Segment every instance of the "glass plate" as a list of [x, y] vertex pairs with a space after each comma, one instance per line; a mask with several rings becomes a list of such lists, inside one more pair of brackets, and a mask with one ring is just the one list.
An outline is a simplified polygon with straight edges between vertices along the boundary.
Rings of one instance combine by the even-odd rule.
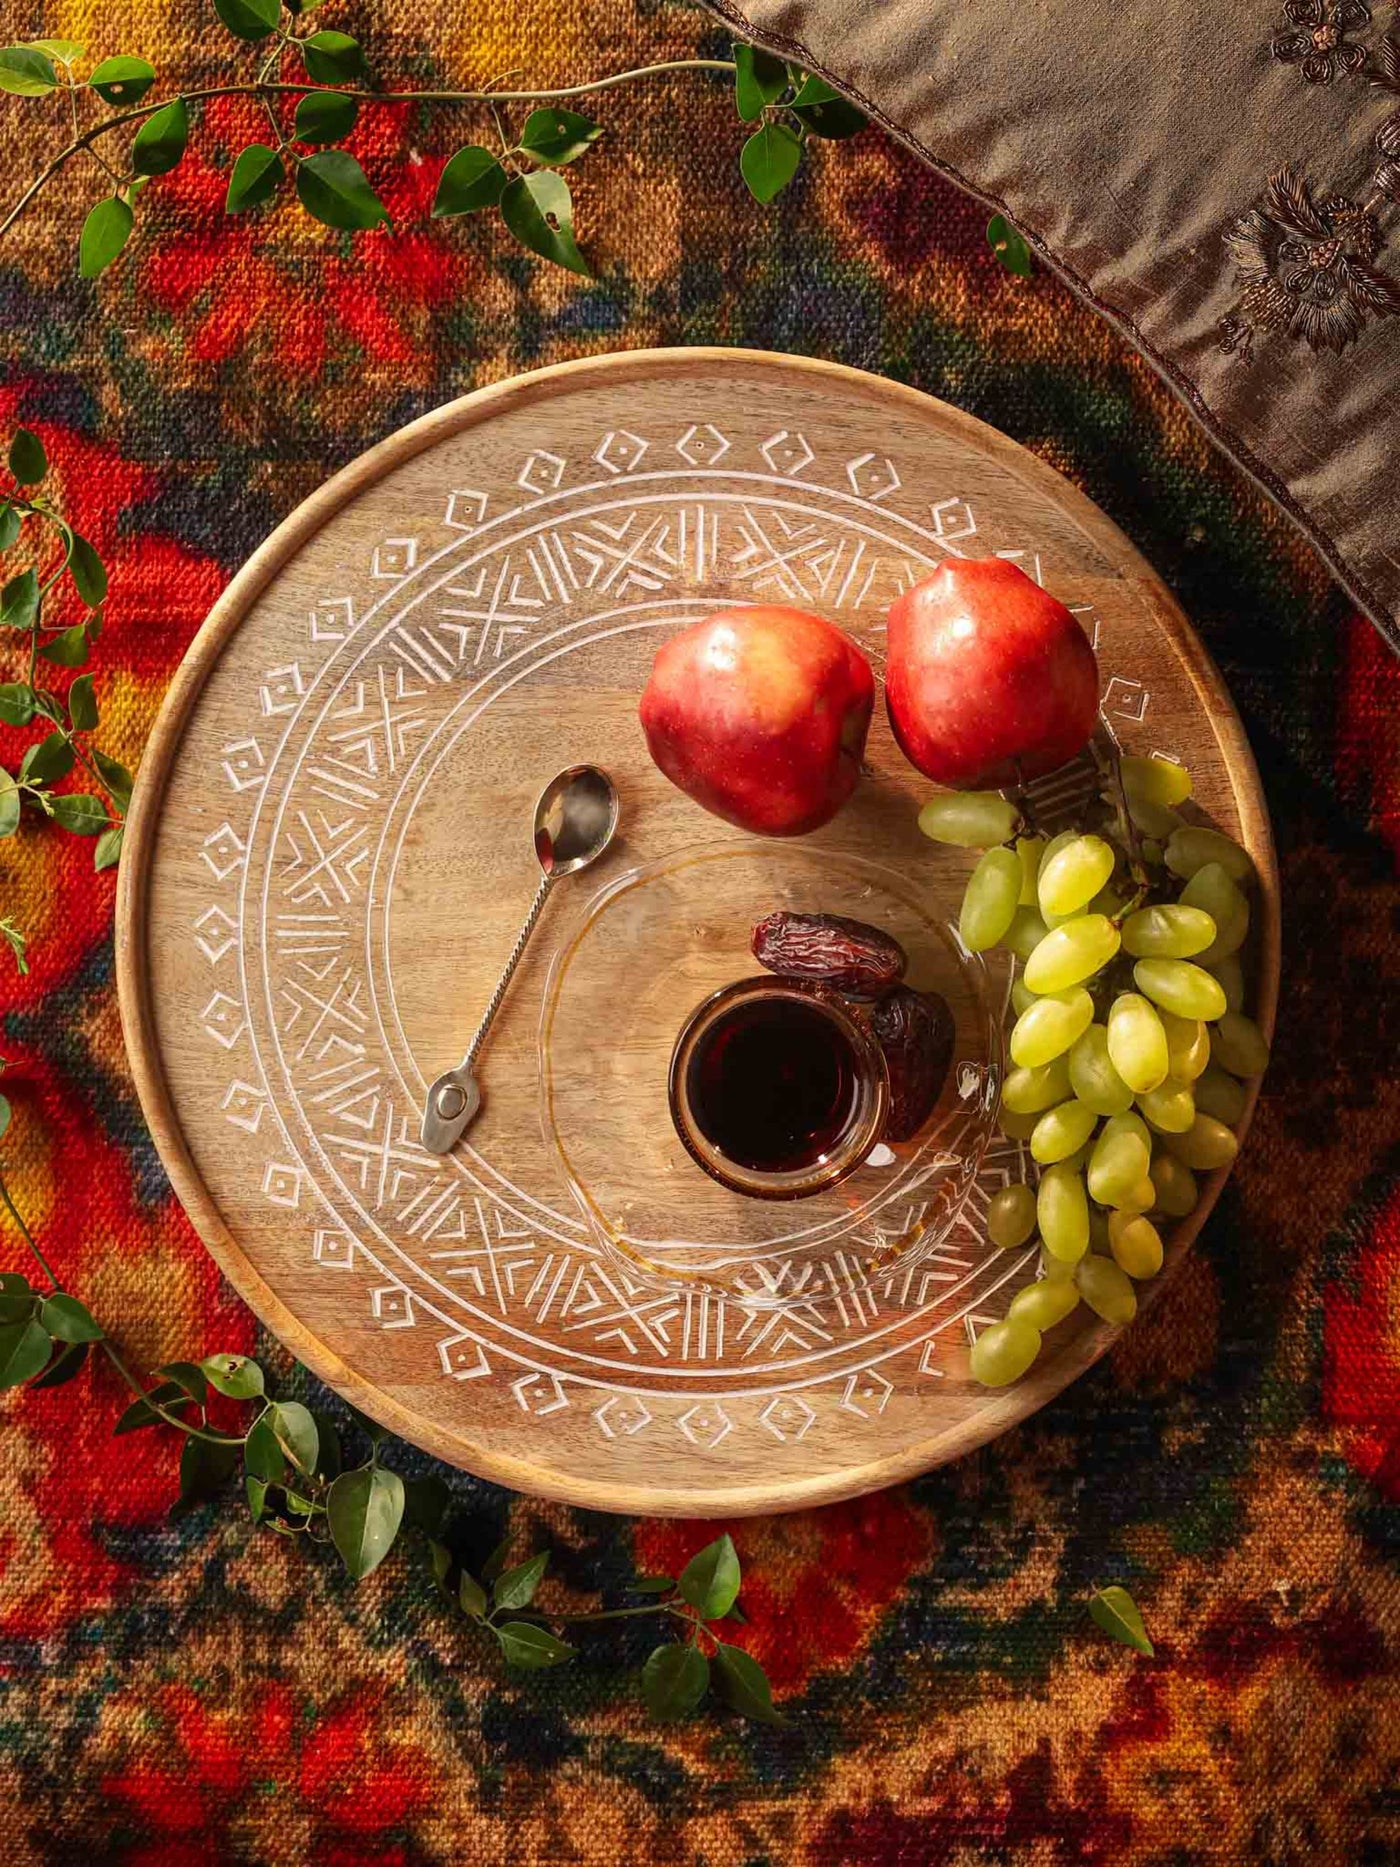
[[[988, 1144], [997, 1100], [1005, 984], [1000, 972], [963, 952], [948, 922], [956, 901], [871, 860], [769, 839], [694, 847], [622, 874], [560, 922], [539, 1030], [542, 1116], [574, 1196], [600, 1246], [634, 1277], [665, 1286], [698, 1286], [751, 1306], [777, 1308], [861, 1288], [935, 1248], [957, 1220]], [[760, 971], [749, 947], [751, 929], [764, 915], [780, 910], [839, 914], [865, 920], [896, 936], [909, 955], [908, 984], [943, 994], [956, 1020], [953, 1059], [936, 1110], [912, 1141], [880, 1146], [841, 1184], [799, 1201], [778, 1203], [739, 1195], [713, 1181], [690, 1156], [672, 1124], [667, 1075], [677, 1036], [696, 1005], [721, 987]]]

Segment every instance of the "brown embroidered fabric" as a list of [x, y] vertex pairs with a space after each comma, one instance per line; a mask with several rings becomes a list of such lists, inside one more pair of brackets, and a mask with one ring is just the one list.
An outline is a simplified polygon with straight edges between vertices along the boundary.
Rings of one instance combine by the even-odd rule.
[[1400, 411], [1400, 27], [1392, 5], [1329, 0], [1220, 0], [1206, 19], [1197, 5], [1122, 7], [1098, 0], [1033, 8], [1000, 0], [704, 0], [740, 33], [826, 77], [921, 156], [1007, 216], [1087, 300], [1122, 329], [1183, 398], [1207, 431], [1297, 522], [1361, 606], [1400, 649], [1400, 502], [1394, 494]]

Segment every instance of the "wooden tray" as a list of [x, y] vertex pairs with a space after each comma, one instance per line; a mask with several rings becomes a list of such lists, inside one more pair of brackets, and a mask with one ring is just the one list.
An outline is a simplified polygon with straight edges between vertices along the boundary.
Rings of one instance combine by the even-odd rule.
[[[588, 1239], [538, 1119], [536, 1037], [551, 940], [542, 927], [483, 1060], [488, 1108], [456, 1156], [438, 1161], [416, 1145], [423, 1086], [462, 1050], [535, 884], [526, 828], [539, 784], [566, 761], [597, 759], [621, 781], [625, 836], [606, 862], [623, 866], [726, 833], [650, 770], [635, 723], [635, 698], [661, 632], [725, 601], [790, 600], [834, 616], [877, 654], [887, 602], [947, 554], [1008, 554], [1078, 610], [1100, 653], [1105, 717], [1129, 749], [1174, 754], [1190, 764], [1203, 808], [1251, 848], [1263, 877], [1259, 1005], [1270, 1023], [1277, 971], [1277, 877], [1256, 769], [1221, 679], [1163, 585], [1113, 524], [1058, 475], [995, 431], [917, 392], [829, 364], [752, 352], [700, 349], [614, 355], [545, 370], [469, 396], [409, 426], [338, 475], [278, 528], [217, 603], [173, 683], [143, 765], [121, 873], [118, 962], [123, 1023], [144, 1108], [171, 1179], [205, 1242], [242, 1295], [293, 1352], [356, 1405], [430, 1452], [518, 1490], [636, 1513], [759, 1513], [849, 1496], [908, 1476], [985, 1442], [1050, 1398], [1114, 1339], [1081, 1309], [1018, 1388], [990, 1395], [966, 1381], [966, 1346], [1030, 1271], [984, 1252], [980, 1209], [1021, 1163], [1011, 1146], [989, 1156], [961, 1229], [923, 1262], [855, 1300], [837, 1295], [760, 1323], [722, 1300], [634, 1285]], [[927, 791], [876, 723], [874, 809], [912, 876], [940, 857], [912, 831], [912, 805]], [[821, 836], [855, 848], [881, 828], [847, 812]], [[1180, 1255], [1210, 1198], [1170, 1242]]]

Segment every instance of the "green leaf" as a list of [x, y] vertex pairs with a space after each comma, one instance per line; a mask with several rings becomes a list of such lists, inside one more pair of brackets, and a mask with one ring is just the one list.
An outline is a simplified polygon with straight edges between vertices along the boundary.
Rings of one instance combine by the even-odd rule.
[[98, 723], [99, 713], [94, 691], [94, 677], [90, 674], [79, 677], [71, 684], [68, 697], [68, 710], [71, 723], [76, 730], [85, 731], [94, 729]]
[[108, 587], [108, 579], [106, 570], [92, 545], [78, 534], [73, 533], [68, 559], [68, 568], [81, 599], [91, 608], [96, 608], [105, 598]]
[[770, 1685], [761, 1665], [742, 1649], [720, 1642], [713, 1656], [713, 1679], [716, 1692], [729, 1707], [750, 1721], [782, 1726], [787, 1721], [772, 1703]]
[[506, 1664], [521, 1670], [533, 1670], [551, 1667], [565, 1662], [574, 1657], [577, 1649], [558, 1638], [547, 1630], [527, 1622], [511, 1621], [494, 1627]]
[[137, 103], [147, 94], [156, 77], [155, 69], [144, 58], [123, 55], [106, 58], [96, 67], [88, 81], [104, 102], [116, 106], [128, 106]]
[[1089, 1612], [1096, 1625], [1113, 1639], [1148, 1657], [1154, 1657], [1155, 1649], [1147, 1635], [1141, 1614], [1129, 1591], [1118, 1585], [1111, 1585], [1095, 1592], [1089, 1602]]
[[[29, 1279], [25, 1274], [17, 1272], [2, 1272], [0, 1276], [0, 1297], [9, 1297], [33, 1294]], [[12, 1115], [12, 1110], [8, 1098], [0, 1094], [0, 1138], [9, 1127]]]
[[439, 1531], [453, 1495], [444, 1479], [435, 1472], [425, 1476], [405, 1481], [405, 1527], [414, 1528], [431, 1537]]
[[745, 122], [755, 121], [761, 116], [766, 105], [776, 103], [788, 86], [789, 78], [786, 67], [781, 60], [758, 48], [741, 42], [734, 42], [732, 49], [736, 69], [735, 86], [736, 107], [740, 119]]
[[83, 56], [86, 49], [82, 44], [63, 38], [39, 38], [25, 42], [27, 46], [47, 54], [59, 63], [70, 65]]
[[506, 183], [506, 172], [499, 160], [485, 147], [469, 146], [457, 152], [446, 165], [440, 178], [432, 209], [434, 218], [474, 212], [496, 206]]
[[225, 1353], [208, 1356], [199, 1364], [201, 1372], [216, 1391], [224, 1396], [238, 1400], [252, 1399], [263, 1394], [265, 1390], [263, 1371], [257, 1362], [240, 1354]]
[[464, 1611], [474, 1619], [483, 1619], [487, 1611], [487, 1597], [484, 1588], [468, 1571], [462, 1570], [459, 1580], [459, 1602]]
[[[21, 816], [21, 795], [13, 778], [8, 773], [0, 772], [0, 839], [13, 835], [19, 827]], [[14, 942], [9, 932], [8, 923], [0, 923], [0, 931], [4, 931], [13, 946]], [[17, 951], [22, 958], [22, 948]]]
[[29, 724], [34, 715], [35, 697], [33, 688], [26, 683], [7, 683], [0, 686], [0, 722], [8, 725], [21, 727]]
[[88, 657], [90, 641], [87, 627], [82, 624], [75, 624], [61, 631], [42, 646], [39, 652], [42, 657], [56, 665], [67, 667], [83, 666]]
[[995, 255], [1005, 269], [1020, 277], [1027, 278], [1032, 275], [1033, 266], [1030, 248], [1021, 234], [1001, 215], [994, 215], [988, 223], [987, 239]]
[[31, 1390], [55, 1388], [64, 1385], [75, 1377], [85, 1364], [91, 1347], [87, 1342], [66, 1344], [40, 1376], [30, 1383]]
[[673, 1577], [657, 1574], [651, 1574], [634, 1578], [627, 1584], [629, 1592], [645, 1594], [660, 1594], [668, 1591], [676, 1585]]
[[297, 194], [304, 208], [323, 225], [345, 230], [367, 229], [389, 220], [388, 213], [371, 188], [358, 162], [344, 151], [332, 149], [319, 152], [301, 161], [297, 169]]
[[20, 536], [22, 521], [20, 513], [11, 505], [0, 506], [0, 553], [11, 549]]
[[81, 232], [79, 246], [79, 271], [82, 278], [89, 279], [97, 276], [118, 257], [129, 239], [134, 223], [133, 211], [126, 201], [112, 197], [98, 202], [87, 215]]
[[39, 1323], [54, 1339], [69, 1343], [91, 1342], [103, 1339], [105, 1332], [78, 1298], [65, 1292], [58, 1292], [46, 1299], [40, 1308]]
[[358, 1581], [373, 1571], [387, 1555], [397, 1535], [404, 1511], [404, 1486], [399, 1474], [378, 1466], [364, 1466], [339, 1476], [330, 1487], [327, 1499], [328, 1522], [334, 1544], [350, 1574]]
[[155, 1371], [200, 1405], [204, 1405], [208, 1396], [208, 1384], [203, 1370], [199, 1365], [186, 1361], [175, 1361], [160, 1368]]
[[318, 1430], [311, 1412], [301, 1403], [292, 1401], [274, 1403], [268, 1414], [272, 1431], [283, 1451], [299, 1471], [308, 1476], [314, 1474], [319, 1442]]
[[182, 1449], [180, 1463], [180, 1493], [176, 1511], [182, 1511], [217, 1494], [236, 1470], [239, 1459], [239, 1448], [234, 1444], [186, 1435]]
[[450, 1550], [443, 1544], [435, 1539], [429, 1538], [429, 1552], [435, 1579], [438, 1586], [449, 1599], [453, 1599], [452, 1591], [449, 1585], [449, 1579], [454, 1559]]
[[[26, 958], [26, 936], [10, 916], [0, 917], [0, 938], [10, 949], [17, 972], [23, 977], [29, 970]], [[0, 785], [0, 810], [4, 809], [4, 788]], [[0, 829], [0, 835], [7, 833]]]
[[863, 113], [818, 76], [807, 75], [792, 103], [794, 113], [812, 134], [831, 140], [841, 140], [859, 133], [868, 123]]
[[160, 1406], [179, 1416], [183, 1410], [192, 1404], [190, 1396], [175, 1382], [166, 1380], [152, 1388], [146, 1397], [134, 1400], [120, 1417], [114, 1430], [114, 1436], [122, 1436], [131, 1432], [164, 1423], [154, 1407]]
[[710, 1675], [709, 1663], [696, 1647], [684, 1644], [666, 1643], [655, 1648], [646, 1661], [642, 1673], [642, 1692], [647, 1708], [655, 1718], [665, 1721], [681, 1720], [692, 1715], [708, 1690]]
[[560, 266], [588, 277], [592, 275], [576, 244], [572, 226], [572, 199], [565, 179], [550, 169], [511, 179], [501, 193], [500, 212], [509, 231], [524, 247]]
[[94, 849], [94, 872], [102, 872], [117, 865], [120, 859], [125, 827], [121, 822], [110, 826], [100, 834]]
[[28, 748], [22, 759], [19, 772], [20, 782], [50, 783], [62, 778], [72, 769], [74, 758], [73, 748], [63, 733], [56, 731]]
[[326, 1482], [340, 1476], [344, 1463], [339, 1432], [335, 1421], [324, 1411], [315, 1410], [313, 1415], [318, 1431], [318, 1450], [315, 1476]]
[[215, 9], [222, 23], [237, 37], [248, 42], [256, 42], [266, 37], [277, 25], [280, 12], [280, 0], [215, 0]]
[[726, 1614], [738, 1596], [741, 1580], [740, 1564], [730, 1535], [724, 1534], [696, 1554], [681, 1572], [678, 1585], [681, 1596], [705, 1619], [718, 1619]]
[[[28, 1280], [20, 1273], [0, 1273], [0, 1293], [15, 1287], [28, 1289]], [[0, 1093], [0, 1139], [9, 1128], [12, 1115], [12, 1109], [8, 1098]]]
[[133, 141], [131, 153], [132, 166], [137, 175], [155, 176], [167, 173], [177, 165], [184, 153], [188, 138], [189, 123], [187, 107], [183, 99], [178, 97], [142, 123]]
[[9, 449], [8, 462], [10, 471], [20, 485], [32, 485], [42, 481], [48, 470], [48, 463], [43, 445], [39, 438], [28, 429], [21, 427], [16, 430]]
[[271, 1418], [272, 1409], [268, 1408], [250, 1427], [245, 1443], [245, 1466], [247, 1471], [268, 1484], [280, 1484], [286, 1475], [286, 1461], [273, 1429]]
[[507, 1571], [494, 1583], [493, 1600], [495, 1608], [502, 1610], [517, 1610], [528, 1605], [533, 1598], [550, 1560], [549, 1551], [544, 1551]]
[[90, 794], [70, 793], [53, 797], [53, 819], [63, 828], [74, 834], [96, 836], [107, 827], [109, 821], [106, 806], [100, 798]]
[[35, 1319], [0, 1327], [0, 1389], [17, 1386], [41, 1372], [49, 1361], [50, 1340], [46, 1331]]
[[265, 1513], [268, 1485], [266, 1481], [245, 1472], [245, 1490], [252, 1519], [255, 1524], [262, 1521]]
[[603, 133], [602, 126], [574, 111], [552, 107], [533, 110], [527, 118], [520, 136], [519, 148], [535, 161], [547, 166], [560, 166], [578, 159]]
[[[11, 1324], [27, 1320], [34, 1311], [38, 1297], [22, 1274], [8, 1273], [0, 1278], [0, 1324]], [[5, 1104], [5, 1118], [4, 1126], [8, 1126], [8, 1100], [0, 1098]]]
[[124, 815], [129, 805], [134, 781], [131, 773], [117, 760], [94, 748], [92, 754], [93, 761], [100, 777], [108, 789], [118, 811]]
[[301, 98], [294, 114], [293, 137], [310, 144], [328, 144], [336, 142], [351, 132], [357, 119], [359, 105], [357, 100], [333, 90], [310, 93]]
[[306, 72], [317, 83], [333, 85], [364, 75], [366, 68], [363, 52], [357, 41], [345, 33], [334, 30], [321, 30], [300, 43]]
[[510, 1540], [509, 1531], [507, 1535], [500, 1540], [480, 1566], [480, 1574], [483, 1581], [491, 1584], [504, 1572]]
[[791, 181], [800, 163], [801, 143], [795, 132], [785, 123], [766, 120], [755, 133], [746, 140], [740, 154], [741, 174], [754, 198], [764, 204], [771, 202]]
[[0, 90], [23, 96], [45, 96], [58, 87], [58, 80], [51, 60], [42, 52], [23, 45], [12, 45], [0, 50]]
[[39, 591], [36, 571], [31, 567], [11, 578], [0, 589], [0, 625], [18, 629], [29, 629], [33, 627], [39, 609]]

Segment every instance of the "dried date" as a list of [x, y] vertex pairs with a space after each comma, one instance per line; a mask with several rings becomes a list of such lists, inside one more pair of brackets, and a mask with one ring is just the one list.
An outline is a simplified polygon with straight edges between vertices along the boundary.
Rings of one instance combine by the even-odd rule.
[[890, 1087], [890, 1108], [884, 1139], [900, 1142], [912, 1138], [927, 1120], [935, 1106], [949, 1070], [954, 1042], [954, 1024], [950, 1008], [941, 996], [898, 985], [887, 991], [870, 1010], [870, 1028], [884, 1055]]
[[822, 982], [837, 991], [872, 999], [901, 978], [908, 961], [899, 943], [882, 930], [858, 920], [832, 915], [777, 912], [762, 920], [753, 930], [752, 951], [761, 965], [780, 976]]

